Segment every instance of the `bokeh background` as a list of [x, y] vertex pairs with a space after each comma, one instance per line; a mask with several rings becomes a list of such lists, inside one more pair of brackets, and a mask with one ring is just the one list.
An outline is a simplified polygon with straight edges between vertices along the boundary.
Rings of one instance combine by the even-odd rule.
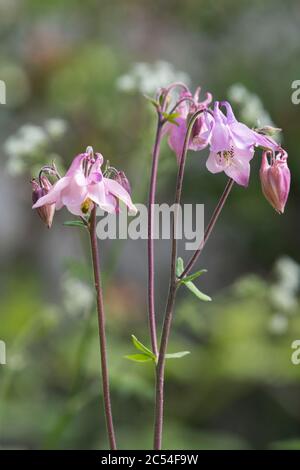
[[[284, 130], [282, 136], [293, 178], [290, 196], [285, 215], [277, 215], [262, 196], [258, 174], [260, 155], [253, 161], [250, 188], [235, 187], [215, 231], [198, 265], [209, 270], [198, 282], [199, 287], [214, 298], [210, 304], [201, 303], [187, 291], [180, 292], [169, 351], [188, 350], [192, 353], [183, 359], [168, 362], [164, 446], [171, 449], [257, 449], [300, 448], [300, 366], [291, 364], [292, 342], [300, 338], [299, 271], [299, 131], [300, 105], [291, 104], [291, 82], [300, 78], [299, 43], [300, 5], [298, 0], [279, 1], [203, 0], [168, 1], [124, 0], [71, 0], [44, 2], [33, 0], [0, 0], [0, 79], [7, 83], [7, 105], [0, 105], [0, 132], [1, 136], [0, 185], [1, 214], [0, 233], [0, 339], [7, 343], [7, 365], [0, 365], [0, 448], [85, 449], [107, 448], [103, 415], [99, 401], [100, 387], [99, 352], [87, 235], [79, 229], [62, 226], [72, 216], [63, 210], [57, 213], [52, 230], [47, 230], [31, 208], [30, 178], [42, 164], [54, 159], [61, 169], [90, 144], [130, 177], [134, 202], [146, 202], [156, 114], [142, 94], [153, 95], [157, 87], [179, 79], [212, 92], [216, 99], [230, 99], [237, 115], [250, 126], [271, 123]], [[104, 241], [100, 246], [103, 262], [112, 395], [119, 446], [123, 449], [151, 448], [153, 419], [153, 371], [151, 365], [126, 362], [123, 356], [134, 352], [130, 339], [132, 333], [149, 345], [146, 312], [146, 246], [144, 241]], [[206, 154], [189, 153], [184, 192], [184, 201], [204, 203], [207, 219], [227, 181], [224, 175], [210, 175], [205, 169]], [[176, 159], [164, 142], [160, 162], [158, 201], [172, 201], [176, 171]], [[168, 241], [157, 242], [157, 310], [160, 321], [166, 298], [169, 251]]]

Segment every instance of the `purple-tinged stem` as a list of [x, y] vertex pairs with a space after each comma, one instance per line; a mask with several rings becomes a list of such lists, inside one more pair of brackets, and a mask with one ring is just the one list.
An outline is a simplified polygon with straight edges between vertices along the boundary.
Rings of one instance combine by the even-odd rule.
[[158, 111], [158, 119], [155, 140], [152, 157], [152, 164], [150, 182], [150, 186], [148, 202], [148, 313], [150, 334], [152, 350], [156, 357], [158, 355], [157, 336], [155, 308], [155, 285], [154, 256], [154, 242], [153, 238], [154, 232], [154, 208], [156, 192], [158, 164], [162, 135], [163, 121], [160, 113]]
[[[175, 229], [177, 225], [177, 220], [172, 219], [172, 244], [171, 263], [169, 291], [163, 326], [159, 353], [156, 371], [156, 392], [155, 415], [154, 440], [154, 450], [161, 450], [162, 444], [163, 421], [164, 411], [164, 392], [165, 370], [165, 357], [167, 350], [172, 322], [173, 317], [173, 313], [177, 290], [179, 286], [179, 280], [176, 275], [177, 245], [177, 241], [175, 235]], [[185, 139], [177, 176], [175, 199], [175, 204], [180, 204], [182, 191], [184, 173], [185, 165], [189, 142], [194, 124], [203, 110], [196, 112], [190, 119]], [[224, 192], [221, 197], [208, 227], [206, 241], [207, 241], [218, 218], [233, 184], [232, 179], [227, 184]], [[197, 250], [197, 256], [191, 265], [189, 269], [191, 268], [203, 249], [200, 244], [200, 250]]]
[[101, 364], [102, 382], [104, 406], [108, 439], [111, 451], [117, 449], [114, 429], [111, 404], [107, 358], [107, 350], [105, 328], [105, 319], [101, 281], [100, 259], [99, 258], [98, 244], [96, 232], [96, 206], [92, 209], [89, 228], [91, 248], [95, 285], [97, 305], [100, 348]]
[[163, 127], [166, 122], [162, 113], [166, 110], [168, 97], [171, 91], [176, 87], [188, 91], [187, 87], [182, 82], [177, 82], [170, 85], [166, 90], [162, 91], [162, 102], [160, 108], [157, 113], [158, 119], [154, 146], [152, 156], [152, 163], [148, 204], [148, 317], [150, 334], [152, 350], [156, 357], [158, 356], [157, 333], [155, 309], [155, 286], [154, 253], [154, 243], [153, 239], [154, 231], [154, 207], [156, 194], [157, 180], [158, 164]]

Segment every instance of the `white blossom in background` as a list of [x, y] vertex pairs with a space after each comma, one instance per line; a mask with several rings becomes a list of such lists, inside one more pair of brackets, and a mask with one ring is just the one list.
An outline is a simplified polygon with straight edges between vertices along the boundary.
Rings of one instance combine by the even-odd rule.
[[266, 125], [276, 127], [266, 109], [265, 109], [261, 100], [256, 94], [252, 93], [242, 84], [236, 83], [231, 86], [228, 90], [228, 97], [231, 102], [236, 105], [239, 111], [239, 116], [241, 121], [245, 121], [248, 125], [256, 127], [262, 127]]
[[276, 283], [272, 285], [271, 290], [271, 298], [274, 305], [279, 309], [285, 312], [290, 312], [297, 306], [298, 302], [298, 293], [300, 285], [300, 267], [295, 261], [288, 257], [281, 257], [277, 262], [275, 266], [275, 274], [277, 275], [277, 279]]
[[184, 72], [176, 70], [173, 65], [165, 61], [158, 61], [152, 64], [142, 62], [140, 63], [135, 63], [127, 74], [120, 76], [117, 80], [116, 86], [120, 91], [127, 92], [133, 92], [137, 91], [146, 94], [152, 94], [156, 92], [158, 88], [168, 86], [170, 83], [178, 81], [183, 82], [188, 85], [190, 84], [190, 77]]
[[12, 176], [17, 176], [23, 173], [28, 169], [32, 169], [35, 164], [39, 163], [42, 156], [46, 154], [49, 155], [49, 147], [52, 141], [61, 138], [67, 130], [67, 123], [62, 119], [57, 118], [47, 119], [43, 126], [31, 124], [26, 124], [20, 127], [14, 134], [7, 138], [3, 145], [4, 151], [7, 157], [6, 166], [7, 173]]
[[22, 156], [30, 154], [34, 152], [41, 147], [47, 144], [48, 138], [46, 131], [42, 127], [35, 125], [30, 124], [26, 124], [19, 128], [19, 130], [13, 135], [8, 138], [4, 144], [4, 149], [8, 156]]
[[90, 286], [86, 283], [76, 278], [67, 275], [62, 282], [63, 304], [66, 312], [72, 315], [78, 315], [85, 314], [89, 313], [93, 305], [94, 299], [94, 295], [93, 291]]
[[46, 121], [44, 125], [45, 128], [50, 137], [54, 139], [58, 139], [62, 137], [66, 133], [67, 129], [67, 124], [65, 120], [58, 118], [51, 118]]
[[271, 333], [279, 335], [283, 334], [287, 331], [288, 327], [288, 319], [285, 315], [278, 313], [276, 313], [271, 317], [269, 325], [269, 329]]

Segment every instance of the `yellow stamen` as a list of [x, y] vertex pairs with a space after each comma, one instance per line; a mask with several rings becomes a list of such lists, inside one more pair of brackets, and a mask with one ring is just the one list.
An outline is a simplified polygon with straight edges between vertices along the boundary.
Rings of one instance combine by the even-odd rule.
[[86, 198], [82, 204], [81, 205], [81, 211], [85, 214], [87, 214], [91, 208], [92, 208], [93, 204], [92, 200], [90, 198]]

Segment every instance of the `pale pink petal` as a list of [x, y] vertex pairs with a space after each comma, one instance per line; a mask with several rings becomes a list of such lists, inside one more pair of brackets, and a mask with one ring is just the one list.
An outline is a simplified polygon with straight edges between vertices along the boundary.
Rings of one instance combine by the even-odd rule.
[[232, 164], [225, 168], [224, 172], [238, 184], [246, 187], [248, 185], [250, 174], [250, 164], [247, 162], [243, 163], [242, 165], [240, 161], [235, 160], [234, 164]]
[[47, 194], [39, 199], [38, 200], [31, 208], [35, 209], [42, 206], [46, 204], [50, 204], [55, 203], [59, 200], [60, 200], [61, 191], [68, 186], [68, 185], [70, 181], [70, 177], [64, 177], [55, 183], [55, 184]]
[[68, 202], [68, 204], [66, 204], [68, 211], [74, 215], [78, 216], [82, 216], [83, 214], [81, 209], [81, 205], [84, 202], [84, 199], [81, 203], [81, 204], [75, 204], [74, 205]]
[[234, 180], [238, 184], [243, 186], [247, 186], [249, 181], [250, 173], [250, 164], [249, 162], [252, 158], [254, 154], [254, 150], [249, 149], [247, 153], [246, 151], [237, 153], [239, 149], [235, 149], [235, 154], [230, 163], [224, 170], [225, 173]]
[[[79, 185], [76, 178], [71, 178], [69, 183], [67, 187], [62, 190], [61, 195], [61, 200], [62, 204], [66, 206], [72, 213], [75, 213], [75, 207], [77, 207], [77, 213], [80, 209], [82, 204], [87, 196], [87, 186]], [[71, 211], [69, 208], [73, 208]], [[79, 177], [80, 182], [82, 182], [80, 179]]]
[[224, 159], [214, 152], [210, 152], [209, 156], [206, 162], [206, 166], [209, 171], [214, 174], [217, 173], [224, 171], [226, 165]]
[[122, 202], [126, 204], [129, 209], [135, 214], [137, 213], [137, 210], [133, 203], [132, 203], [130, 195], [127, 192], [119, 183], [114, 180], [107, 178], [103, 178], [103, 179], [107, 192], [121, 200]]
[[230, 125], [230, 130], [232, 134], [233, 141], [235, 146], [239, 148], [243, 148], [246, 146], [255, 145], [255, 133], [248, 127], [242, 123], [240, 123], [236, 121]]
[[227, 123], [226, 118], [220, 110], [218, 101], [217, 103], [216, 101], [214, 109], [214, 115], [215, 123], [212, 134], [211, 141], [211, 151], [216, 153], [220, 151], [229, 150], [232, 144], [232, 140]]
[[112, 213], [110, 212], [115, 212], [116, 204], [116, 200], [109, 195], [106, 190], [103, 179], [102, 181], [97, 184], [90, 184], [88, 187], [88, 197], [99, 206], [103, 210]]
[[256, 132], [254, 132], [255, 145], [258, 146], [275, 151], [279, 150], [280, 146], [279, 145], [275, 140], [268, 136], [263, 135]]
[[76, 171], [80, 170], [82, 161], [86, 156], [85, 152], [81, 154], [77, 155], [73, 160], [66, 174], [66, 176], [73, 176], [73, 175]]
[[177, 160], [179, 164], [181, 158], [184, 144], [185, 136], [187, 131], [187, 127], [186, 120], [183, 118], [177, 118], [176, 120], [177, 124], [170, 124], [169, 133], [169, 137], [168, 142], [171, 149], [175, 152], [177, 159]]

